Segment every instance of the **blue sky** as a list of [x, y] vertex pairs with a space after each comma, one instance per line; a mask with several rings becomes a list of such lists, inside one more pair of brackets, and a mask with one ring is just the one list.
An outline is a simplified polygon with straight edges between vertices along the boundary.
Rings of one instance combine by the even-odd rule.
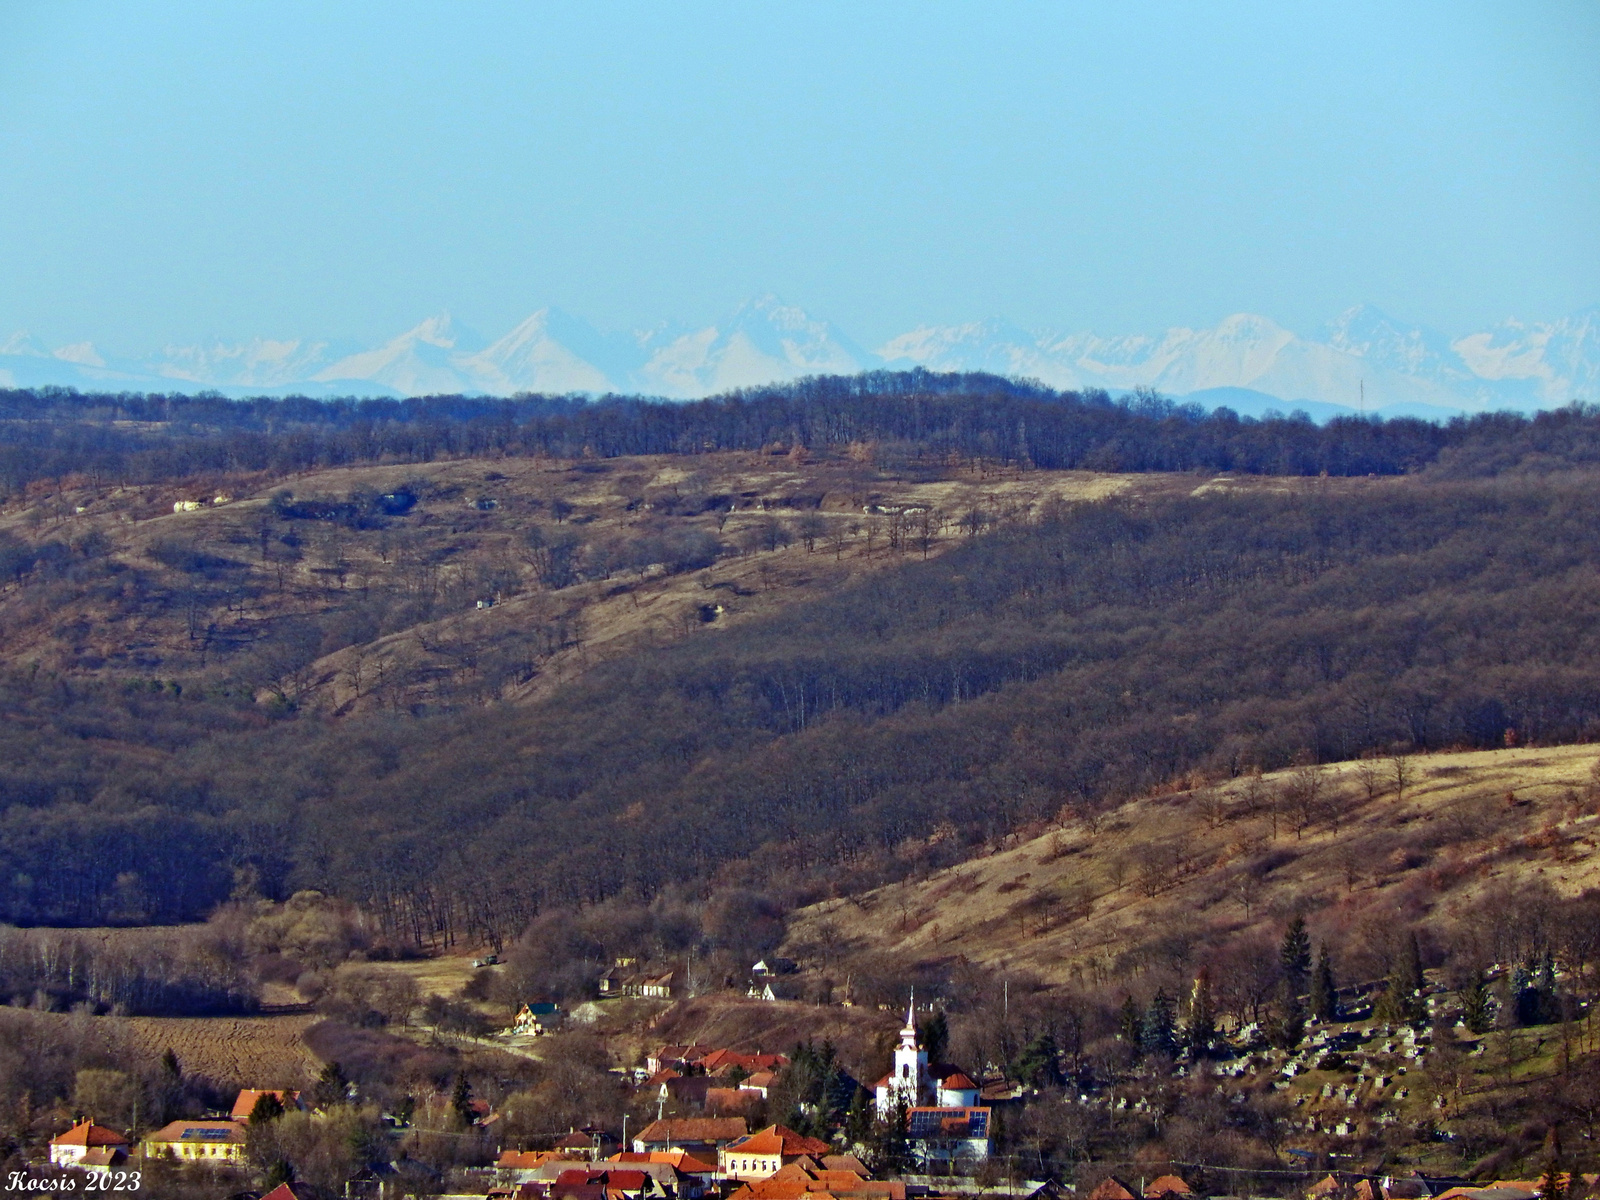
[[1461, 4], [602, 4], [59, 3], [7, 0], [0, 7], [0, 336], [26, 327], [50, 343], [89, 338], [116, 353], [211, 337], [320, 335], [377, 341], [444, 307], [492, 337], [542, 304], [556, 304], [609, 329], [715, 318], [751, 294], [775, 291], [869, 344], [912, 326], [1003, 315], [1025, 326], [1124, 332], [1209, 324], [1232, 311], [1259, 311], [1305, 333], [1360, 300], [1456, 334], [1511, 316], [1546, 320], [1600, 300], [1600, 4]]

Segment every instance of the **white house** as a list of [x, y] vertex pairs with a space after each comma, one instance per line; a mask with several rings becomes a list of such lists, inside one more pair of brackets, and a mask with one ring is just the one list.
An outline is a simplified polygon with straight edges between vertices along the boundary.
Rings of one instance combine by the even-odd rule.
[[83, 1165], [84, 1158], [95, 1150], [125, 1150], [129, 1145], [128, 1139], [113, 1129], [97, 1125], [88, 1119], [74, 1124], [70, 1130], [52, 1139], [50, 1143], [50, 1161], [53, 1166], [72, 1167]]

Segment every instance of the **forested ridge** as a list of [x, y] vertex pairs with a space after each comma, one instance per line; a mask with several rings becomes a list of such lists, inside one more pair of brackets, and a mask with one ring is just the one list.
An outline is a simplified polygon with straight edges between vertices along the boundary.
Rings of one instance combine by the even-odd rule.
[[1599, 497], [1590, 474], [1522, 472], [1491, 480], [1331, 480], [1306, 492], [1198, 490], [1197, 495], [1065, 505], [976, 537], [940, 558], [888, 570], [826, 598], [599, 667], [533, 707], [487, 706], [421, 717], [383, 713], [339, 720], [259, 709], [245, 698], [14, 675], [6, 681], [5, 809], [0, 837], [0, 919], [29, 923], [171, 920], [198, 917], [231, 892], [277, 896], [314, 886], [365, 904], [398, 941], [463, 936], [510, 939], [537, 914], [605, 901], [744, 888], [783, 906], [956, 861], [980, 845], [1072, 807], [1088, 812], [1194, 771], [1226, 775], [1392, 747], [1484, 746], [1600, 737]]
[[408, 400], [287, 398], [234, 401], [219, 396], [83, 394], [64, 389], [0, 390], [0, 489], [7, 493], [71, 476], [135, 483], [231, 472], [288, 474], [320, 467], [379, 462], [422, 462], [473, 455], [611, 456], [757, 449], [775, 444], [816, 449], [880, 442], [883, 452], [938, 461], [956, 455], [1056, 469], [1139, 471], [1205, 470], [1288, 475], [1399, 474], [1439, 462], [1455, 471], [1493, 472], [1537, 456], [1565, 461], [1600, 462], [1600, 415], [1582, 405], [1536, 415], [1484, 414], [1440, 424], [1414, 419], [1338, 418], [1320, 427], [1301, 414], [1258, 420], [1173, 402], [1148, 391], [1115, 402], [1104, 391], [1058, 392], [1035, 383], [981, 374], [937, 374], [920, 370], [811, 378], [682, 404], [636, 397], [523, 396], [507, 399], [439, 395]]

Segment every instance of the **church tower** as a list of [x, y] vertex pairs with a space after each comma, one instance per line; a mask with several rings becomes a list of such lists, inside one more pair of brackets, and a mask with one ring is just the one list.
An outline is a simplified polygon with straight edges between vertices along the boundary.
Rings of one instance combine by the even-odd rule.
[[927, 1051], [919, 1044], [914, 1015], [914, 995], [913, 991], [905, 1025], [900, 1032], [900, 1040], [895, 1050], [892, 1072], [877, 1087], [877, 1105], [880, 1115], [886, 1117], [892, 1115], [897, 1103], [902, 1102], [909, 1108], [924, 1104], [930, 1083], [928, 1067], [929, 1063]]

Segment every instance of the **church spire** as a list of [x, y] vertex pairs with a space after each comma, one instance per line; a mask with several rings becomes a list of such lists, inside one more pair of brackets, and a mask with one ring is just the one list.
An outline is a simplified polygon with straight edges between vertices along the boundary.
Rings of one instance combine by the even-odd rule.
[[906, 1024], [901, 1031], [900, 1045], [902, 1049], [914, 1051], [918, 1049], [918, 1041], [914, 1015], [914, 987], [908, 1005]]

